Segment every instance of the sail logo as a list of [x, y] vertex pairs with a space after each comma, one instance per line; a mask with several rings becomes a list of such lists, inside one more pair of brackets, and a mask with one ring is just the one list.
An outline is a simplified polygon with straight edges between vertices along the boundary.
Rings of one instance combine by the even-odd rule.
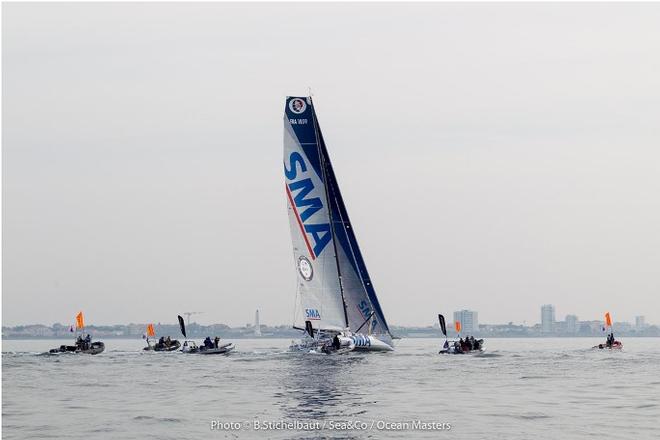
[[295, 114], [302, 114], [306, 109], [307, 105], [306, 103], [303, 99], [299, 98], [294, 98], [290, 100], [289, 105], [289, 109]]
[[305, 316], [307, 320], [320, 320], [321, 316], [318, 310], [316, 309], [305, 309]]
[[351, 338], [356, 346], [359, 347], [369, 347], [371, 346], [371, 342], [368, 336], [361, 335], [357, 334], [359, 335], [353, 335]]
[[361, 313], [365, 319], [369, 317], [371, 313], [371, 309], [368, 304], [368, 303], [364, 300], [359, 303], [358, 307]]
[[289, 157], [289, 166], [285, 163], [284, 168], [285, 176], [290, 183], [287, 183], [286, 188], [289, 201], [295, 213], [296, 218], [309, 252], [313, 260], [321, 254], [321, 253], [330, 242], [332, 237], [329, 223], [311, 223], [311, 217], [316, 213], [324, 208], [323, 203], [321, 198], [312, 196], [315, 191], [315, 186], [313, 180], [309, 177], [304, 177], [308, 170], [308, 167], [302, 155], [298, 152], [292, 152]]
[[300, 275], [307, 281], [311, 281], [313, 274], [313, 267], [310, 261], [304, 256], [300, 256], [298, 262], [298, 267]]
[[[369, 304], [366, 300], [362, 300], [358, 305], [358, 309], [362, 315], [362, 316], [365, 320], [370, 318], [372, 316], [372, 312], [371, 308]], [[375, 314], [373, 314], [374, 318], [371, 323], [370, 325], [372, 330], [376, 327], [377, 323], [377, 321], [375, 318]]]

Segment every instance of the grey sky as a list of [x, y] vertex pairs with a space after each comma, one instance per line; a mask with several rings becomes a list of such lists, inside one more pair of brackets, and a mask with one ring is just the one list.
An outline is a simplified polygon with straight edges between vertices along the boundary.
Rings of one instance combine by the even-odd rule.
[[466, 307], [480, 311], [480, 322], [539, 322], [541, 303], [554, 303], [559, 318], [573, 312], [583, 319], [599, 319], [608, 309], [618, 321], [644, 314], [650, 322], [660, 323], [660, 4], [365, 4], [3, 4], [3, 324], [70, 322], [81, 308], [89, 323], [174, 322], [177, 312], [204, 311], [198, 322], [250, 323], [258, 306], [263, 324], [292, 322], [295, 282], [282, 172], [282, 118], [285, 95], [303, 95], [311, 85], [320, 121], [351, 218], [387, 319], [391, 324], [426, 325], [434, 322], [436, 313]]

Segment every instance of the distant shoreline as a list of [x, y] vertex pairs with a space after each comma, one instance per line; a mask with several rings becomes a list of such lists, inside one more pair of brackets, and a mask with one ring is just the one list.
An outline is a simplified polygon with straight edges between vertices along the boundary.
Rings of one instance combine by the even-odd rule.
[[[602, 322], [597, 321], [583, 322], [571, 332], [561, 327], [549, 333], [543, 332], [540, 324], [530, 326], [507, 324], [483, 324], [474, 330], [464, 328], [460, 335], [470, 335], [481, 338], [561, 338], [606, 337]], [[11, 340], [52, 339], [72, 339], [76, 333], [73, 326], [56, 323], [50, 326], [39, 324], [2, 327], [2, 339]], [[193, 322], [186, 326], [188, 338], [197, 339], [216, 335], [228, 339], [255, 339], [255, 327], [251, 325], [240, 327], [231, 327], [225, 324], [203, 325]], [[147, 324], [133, 323], [129, 324], [103, 325], [91, 325], [84, 328], [81, 332], [90, 334], [96, 339], [141, 339], [145, 337]], [[438, 325], [433, 326], [415, 327], [390, 326], [391, 335], [402, 338], [422, 338], [440, 339], [444, 338]], [[260, 325], [260, 339], [298, 339], [304, 335], [304, 331], [294, 329], [292, 325]], [[642, 329], [635, 329], [629, 323], [615, 323], [613, 327], [616, 337], [660, 337], [660, 326], [648, 325]], [[165, 336], [181, 339], [181, 330], [178, 324], [153, 323], [156, 337]], [[459, 338], [453, 328], [448, 328], [447, 333], [450, 338]]]
[[[602, 336], [594, 335], [562, 335], [540, 336], [531, 336], [511, 335], [513, 336], [475, 334], [475, 336], [490, 339], [546, 339], [599, 338]], [[7, 337], [2, 336], [2, 340], [63, 340], [73, 338], [73, 335], [70, 338], [62, 336], [37, 336]], [[259, 337], [253, 336], [223, 336], [223, 339], [285, 339], [298, 338], [302, 335], [302, 331], [301, 334], [293, 336], [280, 335], [264, 336]], [[129, 340], [145, 340], [141, 337], [125, 336], [100, 336], [96, 339]], [[425, 336], [419, 335], [409, 335], [407, 336], [401, 336], [400, 339], [444, 339], [443, 335], [432, 336], [432, 335]], [[660, 336], [650, 335], [639, 335], [617, 334], [617, 337], [634, 338], [660, 338]], [[169, 335], [174, 339], [186, 339], [191, 340], [203, 338], [205, 336], [191, 336], [187, 338]], [[457, 336], [449, 336], [449, 339], [457, 339]], [[149, 338], [153, 340], [158, 338]]]

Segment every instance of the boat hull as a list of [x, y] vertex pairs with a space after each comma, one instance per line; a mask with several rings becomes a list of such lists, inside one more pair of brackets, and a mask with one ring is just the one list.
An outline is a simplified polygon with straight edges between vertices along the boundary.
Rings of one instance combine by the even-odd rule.
[[236, 347], [231, 343], [227, 343], [220, 346], [216, 348], [208, 348], [204, 346], [197, 346], [191, 341], [186, 341], [183, 347], [182, 352], [190, 354], [200, 354], [204, 355], [223, 354], [227, 353], [233, 350]]
[[372, 335], [353, 334], [349, 336], [341, 336], [342, 343], [340, 349], [332, 349], [333, 338], [325, 336], [318, 339], [304, 338], [299, 342], [293, 342], [289, 348], [290, 351], [297, 352], [323, 353], [330, 354], [344, 354], [353, 351], [358, 351], [371, 352], [369, 351], [383, 352], [394, 351], [390, 335], [376, 337]]
[[439, 351], [439, 354], [446, 354], [467, 355], [473, 355], [481, 353], [485, 352], [484, 351], [483, 349], [472, 350], [466, 351], [457, 351], [453, 349], [453, 347], [449, 348], [451, 349], [443, 349]]
[[104, 351], [105, 347], [103, 342], [93, 342], [88, 349], [81, 349], [77, 346], [69, 346], [63, 345], [58, 348], [49, 350], [49, 354], [67, 353], [78, 354], [88, 354], [93, 355], [102, 353]]
[[208, 348], [200, 347], [199, 351], [195, 352], [198, 354], [204, 355], [223, 354], [227, 353], [231, 351], [235, 348], [233, 344], [229, 343], [224, 345], [217, 348]]
[[615, 342], [612, 346], [608, 346], [605, 344], [600, 344], [591, 348], [595, 349], [604, 349], [615, 350], [619, 350], [623, 349], [623, 345], [620, 341], [615, 341]]
[[394, 349], [391, 337], [388, 335], [380, 335], [376, 336], [372, 335], [364, 335], [359, 334], [351, 336], [355, 345], [355, 350], [360, 351], [373, 351], [382, 352], [393, 351]]
[[483, 346], [484, 342], [483, 338], [478, 340], [479, 345], [479, 349], [465, 350], [458, 348], [454, 345], [455, 341], [450, 342], [447, 346], [440, 349], [439, 354], [478, 354], [484, 352]]
[[177, 340], [173, 340], [169, 346], [161, 346], [158, 344], [152, 346], [144, 347], [144, 351], [167, 352], [175, 351], [181, 348], [181, 343]]

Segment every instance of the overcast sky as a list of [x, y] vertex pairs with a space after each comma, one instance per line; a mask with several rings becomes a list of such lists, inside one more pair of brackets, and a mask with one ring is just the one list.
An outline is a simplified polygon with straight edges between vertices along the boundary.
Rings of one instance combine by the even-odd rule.
[[660, 321], [660, 4], [241, 4], [6, 4], [2, 4], [3, 118], [3, 324], [70, 322], [81, 308], [89, 324], [174, 321], [179, 312], [204, 311], [197, 322], [239, 325], [252, 321], [258, 307], [264, 324], [292, 323], [295, 294], [295, 278], [282, 172], [282, 119], [285, 95], [304, 95], [311, 85], [319, 118], [348, 209], [387, 320], [394, 325], [430, 325], [438, 313], [467, 308], [479, 311], [480, 323], [540, 322], [540, 304], [554, 303], [559, 320], [571, 312], [583, 319], [601, 319], [606, 310], [619, 322], [643, 313], [651, 323]]

